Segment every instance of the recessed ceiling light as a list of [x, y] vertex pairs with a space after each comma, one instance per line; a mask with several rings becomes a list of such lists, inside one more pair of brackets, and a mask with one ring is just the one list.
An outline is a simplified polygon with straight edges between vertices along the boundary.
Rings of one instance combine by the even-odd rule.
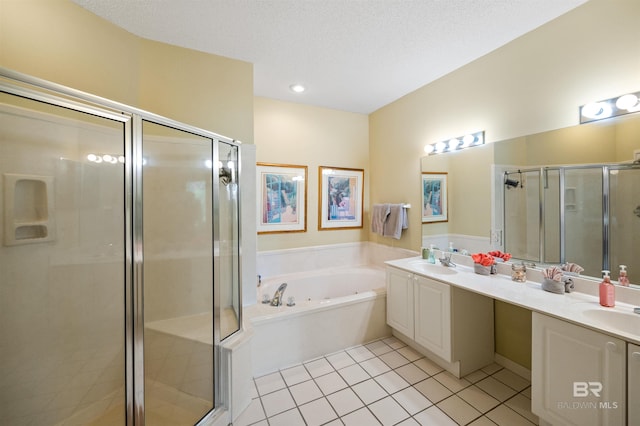
[[290, 85], [290, 87], [291, 90], [296, 93], [301, 93], [305, 91], [305, 87], [303, 85], [299, 84], [294, 84]]

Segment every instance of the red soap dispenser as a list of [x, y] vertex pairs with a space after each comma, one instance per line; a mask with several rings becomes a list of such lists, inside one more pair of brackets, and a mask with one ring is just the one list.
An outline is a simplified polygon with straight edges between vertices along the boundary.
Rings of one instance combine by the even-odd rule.
[[615, 288], [610, 281], [609, 270], [603, 270], [603, 280], [599, 286], [599, 291], [600, 305], [606, 307], [615, 307]]

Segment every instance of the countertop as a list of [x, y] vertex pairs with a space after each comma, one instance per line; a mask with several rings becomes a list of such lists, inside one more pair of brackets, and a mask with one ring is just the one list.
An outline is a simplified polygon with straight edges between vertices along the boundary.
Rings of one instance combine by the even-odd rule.
[[[438, 262], [434, 265], [419, 257], [413, 257], [385, 262], [387, 265], [436, 280], [498, 300], [561, 319], [611, 335], [631, 343], [640, 344], [640, 315], [633, 312], [634, 305], [617, 301], [614, 308], [607, 308], [600, 306], [598, 297], [578, 291], [562, 294], [552, 293], [542, 290], [540, 282], [528, 281], [522, 283], [512, 281], [510, 274], [481, 275], [474, 272], [472, 267], [458, 264], [454, 267], [444, 267]], [[602, 319], [599, 315], [620, 316], [612, 321], [619, 325], [611, 324], [609, 320]], [[597, 313], [593, 311], [610, 311]]]

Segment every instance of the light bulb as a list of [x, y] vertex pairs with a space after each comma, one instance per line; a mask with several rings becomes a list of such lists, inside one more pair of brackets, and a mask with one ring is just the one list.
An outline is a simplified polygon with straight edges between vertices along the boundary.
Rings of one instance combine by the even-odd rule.
[[468, 134], [464, 136], [462, 140], [463, 142], [462, 147], [465, 148], [469, 147], [475, 140], [475, 138], [473, 135], [469, 134]]
[[438, 142], [435, 146], [435, 152], [440, 153], [444, 151], [446, 149], [447, 145], [445, 142]]
[[610, 117], [612, 113], [612, 109], [610, 104], [606, 102], [598, 102], [585, 105], [582, 109], [582, 115], [588, 118], [597, 119], [601, 119], [605, 118]]
[[448, 150], [451, 151], [457, 149], [459, 142], [459, 140], [455, 138], [453, 138], [449, 140], [447, 146], [448, 144]]
[[618, 98], [616, 102], [616, 107], [620, 109], [631, 111], [637, 111], [639, 106], [639, 100], [637, 96], [633, 94], [627, 94]]
[[88, 154], [87, 157], [88, 160], [92, 162], [95, 162], [97, 158], [98, 157], [94, 154]]
[[305, 91], [306, 90], [304, 86], [300, 84], [294, 84], [290, 85], [290, 87], [291, 90], [296, 93], [301, 93]]
[[430, 144], [429, 145], [425, 145], [424, 148], [425, 153], [429, 154], [433, 153], [435, 149], [434, 145]]

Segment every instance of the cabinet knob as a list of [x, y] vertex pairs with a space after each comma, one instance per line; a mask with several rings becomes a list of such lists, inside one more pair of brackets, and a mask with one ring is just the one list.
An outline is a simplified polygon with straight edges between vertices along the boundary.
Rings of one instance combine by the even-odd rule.
[[617, 352], [618, 346], [615, 342], [607, 342], [606, 347], [608, 351], [613, 352]]
[[640, 362], [640, 352], [632, 352], [632, 357], [634, 361], [639, 362]]

